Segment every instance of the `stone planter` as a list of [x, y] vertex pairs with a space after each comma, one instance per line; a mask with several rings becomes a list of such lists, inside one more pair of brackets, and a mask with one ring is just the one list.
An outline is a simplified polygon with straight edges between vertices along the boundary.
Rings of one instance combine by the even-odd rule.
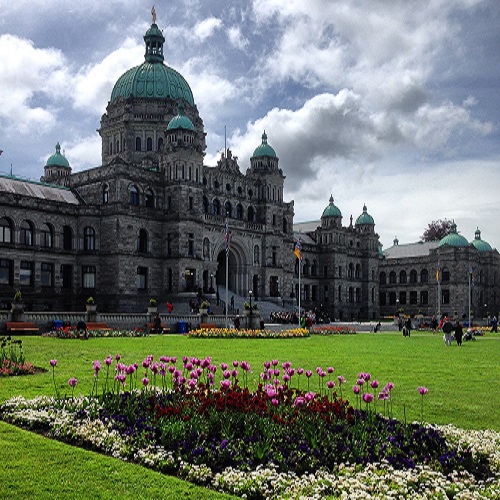
[[18, 301], [16, 302], [12, 302], [11, 305], [11, 311], [13, 312], [17, 312], [17, 313], [25, 311], [24, 310], [24, 305], [22, 301]]
[[157, 312], [158, 308], [155, 306], [149, 306], [148, 309], [148, 314], [151, 315], [155, 315]]
[[97, 305], [95, 304], [86, 304], [86, 309], [87, 313], [95, 313], [97, 309]]

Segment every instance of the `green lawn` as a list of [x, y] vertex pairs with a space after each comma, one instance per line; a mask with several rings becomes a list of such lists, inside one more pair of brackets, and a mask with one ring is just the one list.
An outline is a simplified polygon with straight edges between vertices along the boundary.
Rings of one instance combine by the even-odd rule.
[[[55, 373], [60, 392], [70, 394], [67, 382], [70, 377], [78, 378], [77, 393], [89, 394], [93, 381], [92, 361], [120, 353], [124, 363], [141, 362], [146, 355], [153, 354], [157, 360], [161, 355], [176, 356], [179, 360], [183, 355], [201, 357], [212, 356], [214, 363], [247, 360], [251, 365], [250, 385], [257, 384], [263, 362], [267, 360], [291, 361], [294, 367], [314, 370], [318, 366], [335, 368], [334, 376], [343, 375], [347, 381], [343, 388], [343, 396], [354, 402], [351, 389], [359, 372], [368, 372], [383, 385], [390, 381], [396, 385], [392, 393], [394, 415], [409, 421], [420, 419], [421, 399], [416, 387], [425, 386], [430, 390], [424, 401], [424, 420], [441, 424], [451, 423], [462, 428], [500, 430], [500, 392], [497, 388], [500, 377], [500, 335], [492, 334], [461, 346], [445, 347], [440, 334], [413, 333], [411, 338], [404, 338], [398, 333], [366, 334], [339, 336], [314, 336], [304, 339], [192, 339], [176, 335], [121, 339], [105, 338], [84, 341], [22, 336], [24, 352], [28, 361], [49, 371], [32, 376], [0, 378], [0, 402], [20, 393], [28, 399], [41, 394], [54, 395], [54, 390], [49, 360], [54, 358], [58, 361]], [[0, 422], [0, 445], [3, 452], [3, 466], [0, 470], [0, 498], [62, 498], [72, 491], [74, 497], [107, 498], [113, 496], [143, 498], [221, 498], [225, 497], [137, 466], [42, 438]], [[317, 377], [315, 373], [311, 379], [311, 390], [316, 389]], [[302, 375], [301, 388], [307, 387]]]

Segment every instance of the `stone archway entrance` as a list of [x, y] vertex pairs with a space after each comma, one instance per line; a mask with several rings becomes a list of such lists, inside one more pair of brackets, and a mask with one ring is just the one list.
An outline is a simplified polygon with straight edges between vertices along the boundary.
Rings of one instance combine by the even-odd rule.
[[[247, 262], [245, 253], [237, 245], [232, 244], [228, 259], [228, 287], [230, 292], [246, 297], [249, 290], [253, 290], [254, 286], [253, 279], [253, 273]], [[217, 270], [215, 276], [215, 280], [217, 288], [226, 286], [226, 257], [225, 248], [217, 254]]]

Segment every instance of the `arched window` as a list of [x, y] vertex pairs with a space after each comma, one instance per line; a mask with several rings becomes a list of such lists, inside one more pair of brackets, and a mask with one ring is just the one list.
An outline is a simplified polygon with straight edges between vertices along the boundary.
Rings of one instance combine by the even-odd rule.
[[146, 189], [145, 194], [145, 206], [149, 208], [154, 208], [154, 194], [152, 190], [150, 189]]
[[247, 212], [247, 221], [250, 222], [254, 222], [255, 218], [255, 212], [252, 206], [249, 206]]
[[389, 275], [389, 283], [392, 284], [396, 284], [397, 280], [397, 276], [395, 271], [391, 271]]
[[236, 207], [236, 219], [241, 220], [243, 219], [243, 209], [242, 205], [238, 203]]
[[230, 202], [228, 201], [226, 201], [224, 206], [225, 210], [225, 215], [230, 218], [232, 218], [232, 206]]
[[141, 151], [142, 149], [142, 142], [140, 137], [136, 137], [135, 142], [135, 150], [137, 151]]
[[218, 199], [214, 199], [212, 203], [212, 211], [213, 215], [220, 215], [221, 209], [220, 205], [220, 201]]
[[107, 184], [105, 184], [102, 191], [102, 202], [103, 204], [107, 204], [109, 201], [109, 185]]
[[153, 141], [151, 137], [149, 137], [147, 138], [146, 149], [148, 151], [152, 151], [153, 149]]
[[420, 275], [420, 282], [423, 283], [428, 283], [428, 270], [426, 269], [422, 269]]
[[12, 225], [10, 221], [8, 219], [4, 218], [0, 218], [0, 243], [12, 243]]
[[41, 228], [40, 237], [40, 246], [43, 247], [48, 248], [52, 248], [53, 246], [53, 230], [51, 226], [47, 224], [43, 224]]
[[254, 248], [254, 265], [260, 265], [260, 249], [258, 245], [255, 245]]
[[147, 253], [148, 251], [148, 235], [146, 230], [144, 229], [140, 229], [138, 235], [137, 244], [137, 248], [138, 252], [143, 253]]
[[62, 241], [63, 245], [62, 246], [64, 250], [72, 250], [73, 248], [73, 243], [72, 245], [73, 237], [73, 232], [71, 228], [71, 227], [67, 225], [63, 227], [62, 237]]
[[91, 227], [85, 227], [84, 230], [84, 250], [87, 251], [92, 251], [96, 249], [95, 232], [95, 230]]
[[136, 186], [132, 185], [129, 190], [129, 195], [130, 205], [137, 206], [139, 205], [139, 192]]
[[354, 274], [354, 266], [351, 262], [348, 267], [348, 278], [353, 278]]
[[414, 269], [413, 268], [410, 272], [409, 276], [409, 280], [411, 284], [417, 283], [418, 278], [418, 274], [416, 270]]
[[379, 281], [380, 285], [385, 285], [387, 281], [386, 273], [385, 272], [381, 272], [379, 276]]
[[23, 220], [20, 226], [20, 243], [21, 245], [32, 246], [33, 244], [33, 229], [31, 223], [26, 220]]
[[160, 151], [164, 148], [163, 147], [164, 141], [162, 137], [160, 137], [159, 139], [158, 137], [157, 146], [157, 150]]
[[356, 264], [355, 271], [355, 277], [356, 279], [360, 279], [361, 275], [361, 269], [360, 264]]
[[402, 270], [400, 273], [399, 280], [401, 284], [406, 284], [407, 282], [407, 276], [406, 271]]
[[205, 213], [205, 214], [209, 212], [209, 202], [207, 197], [205, 195], [203, 198], [203, 213]]
[[445, 267], [442, 271], [442, 281], [445, 282], [446, 282], [450, 281], [450, 272], [449, 268]]

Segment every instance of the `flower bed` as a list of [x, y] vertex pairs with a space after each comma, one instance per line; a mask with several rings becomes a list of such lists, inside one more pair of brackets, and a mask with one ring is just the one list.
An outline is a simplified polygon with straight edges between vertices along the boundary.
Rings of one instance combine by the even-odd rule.
[[0, 337], [0, 376], [12, 376], [34, 374], [36, 370], [34, 366], [25, 360], [25, 358], [22, 347], [22, 340], [12, 340], [10, 336], [5, 337]]
[[42, 336], [59, 338], [64, 339], [83, 339], [105, 337], [144, 337], [149, 335], [149, 333], [141, 328], [136, 328], [133, 330], [120, 329], [102, 330], [81, 330], [65, 327], [67, 328], [61, 328], [43, 333]]
[[309, 337], [309, 330], [302, 328], [297, 328], [276, 330], [266, 329], [245, 329], [223, 328], [201, 328], [199, 329], [191, 330], [188, 334], [189, 337], [204, 338], [292, 338]]
[[311, 327], [310, 332], [312, 334], [328, 335], [339, 334], [339, 335], [346, 334], [356, 334], [356, 330], [354, 328], [346, 326], [340, 326], [325, 325], [321, 326], [315, 326]]
[[[500, 434], [489, 431], [461, 432], [449, 425], [444, 428], [418, 423], [406, 424], [391, 418], [391, 382], [378, 392], [378, 382], [367, 373], [360, 373], [353, 389], [356, 401], [354, 406], [342, 397], [342, 386], [347, 381], [340, 375], [333, 381], [333, 367], [315, 369], [320, 384], [317, 394], [308, 389], [313, 372], [274, 360], [264, 363], [259, 385], [253, 392], [248, 389], [248, 375], [253, 371], [246, 361], [215, 365], [210, 358], [183, 357], [182, 361], [163, 355], [157, 363], [150, 355], [139, 364], [124, 364], [118, 355], [93, 362], [94, 385], [90, 397], [73, 397], [78, 380], [73, 377], [67, 381], [72, 394], [67, 397], [40, 397], [30, 401], [15, 397], [0, 406], [0, 419], [43, 433], [48, 436], [109, 454], [115, 457], [136, 462], [166, 473], [174, 474], [193, 482], [248, 498], [321, 498], [327, 496], [353, 498], [414, 497], [497, 498], [500, 493]], [[427, 389], [419, 386], [415, 397], [427, 397]], [[50, 362], [57, 394], [55, 379], [57, 362], [54, 358]], [[214, 377], [219, 371], [221, 380], [217, 384]], [[384, 405], [376, 410], [376, 400]]]

